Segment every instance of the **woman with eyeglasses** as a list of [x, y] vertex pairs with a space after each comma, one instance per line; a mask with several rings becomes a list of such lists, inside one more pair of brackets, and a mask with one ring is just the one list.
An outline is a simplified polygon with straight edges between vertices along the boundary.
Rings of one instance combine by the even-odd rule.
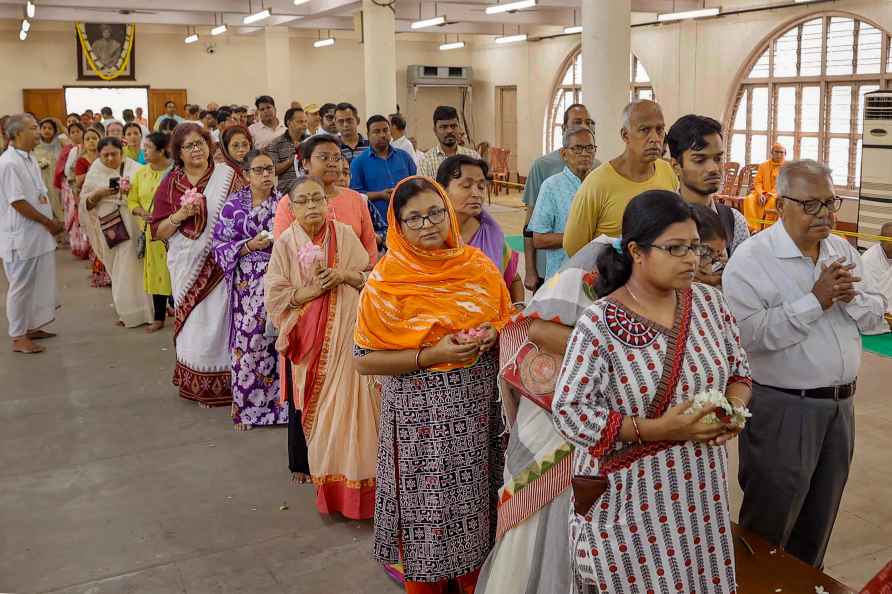
[[288, 410], [278, 400], [279, 384], [275, 338], [265, 336], [267, 314], [263, 304], [264, 294], [263, 280], [270, 258], [272, 243], [272, 226], [276, 205], [281, 196], [276, 189], [274, 164], [268, 154], [252, 151], [243, 158], [244, 170], [250, 184], [230, 195], [214, 228], [212, 250], [217, 265], [222, 269], [230, 295], [231, 319], [228, 341], [230, 352], [232, 399], [231, 415], [237, 431], [246, 431], [258, 426], [288, 423]]
[[556, 387], [552, 409], [554, 425], [573, 447], [573, 505], [570, 526], [570, 552], [579, 592], [695, 591], [701, 594], [731, 592], [737, 587], [726, 476], [729, 471], [725, 444], [741, 430], [719, 419], [715, 424], [703, 419], [716, 408], [710, 405], [688, 415], [694, 396], [713, 389], [723, 393], [734, 406], [747, 406], [752, 385], [746, 355], [740, 346], [736, 322], [719, 290], [692, 281], [706, 247], [701, 244], [689, 206], [675, 193], [657, 190], [641, 193], [628, 204], [623, 217], [623, 237], [598, 257], [596, 292], [600, 298], [584, 312], [573, 330]]
[[229, 288], [224, 281], [224, 272], [214, 259], [212, 251], [212, 235], [224, 204], [241, 177], [227, 163], [215, 164], [211, 156], [212, 141], [208, 132], [198, 124], [184, 123], [176, 127], [170, 142], [170, 151], [175, 167], [162, 181], [156, 193], [152, 217], [152, 237], [168, 243], [168, 265], [176, 308], [174, 336], [177, 359], [173, 379], [182, 398], [198, 402], [203, 407], [231, 405], [230, 352], [229, 348], [230, 312]]
[[499, 332], [513, 313], [510, 295], [499, 270], [482, 251], [465, 245], [454, 208], [442, 187], [429, 178], [413, 176], [397, 184], [388, 207], [388, 250], [362, 291], [355, 335], [355, 364], [361, 374], [381, 376], [381, 417], [378, 456], [374, 557], [391, 569], [402, 562], [407, 593], [445, 592], [451, 583], [463, 594], [473, 594], [479, 572], [495, 540], [497, 498], [503, 469], [502, 425], [497, 387], [498, 359], [495, 348]]
[[380, 408], [378, 399], [371, 395], [368, 382], [359, 376], [352, 359], [353, 337], [360, 294], [371, 266], [369, 255], [349, 225], [330, 219], [323, 180], [300, 177], [288, 197], [294, 221], [275, 241], [265, 280], [265, 301], [270, 318], [279, 331], [276, 348], [288, 361], [281, 368], [281, 382], [285, 385], [289, 419], [289, 463], [295, 484], [310, 481], [315, 485], [317, 509], [324, 514], [338, 513], [350, 519], [370, 519], [374, 515], [377, 429]]

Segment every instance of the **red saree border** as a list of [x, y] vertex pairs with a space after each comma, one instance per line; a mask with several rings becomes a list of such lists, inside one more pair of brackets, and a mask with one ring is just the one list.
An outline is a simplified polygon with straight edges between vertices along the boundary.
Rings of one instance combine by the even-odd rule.
[[198, 304], [204, 300], [217, 286], [224, 278], [224, 274], [221, 268], [217, 265], [212, 256], [208, 254], [197, 277], [181, 300], [176, 303], [176, 311], [174, 323], [174, 341], [184, 326], [189, 316]]
[[567, 455], [555, 465], [534, 481], [516, 493], [508, 500], [500, 503], [497, 509], [497, 524], [496, 539], [499, 540], [508, 532], [550, 503], [571, 485], [573, 473], [573, 455]]
[[313, 480], [316, 485], [316, 504], [319, 512], [325, 514], [338, 513], [349, 519], [358, 520], [368, 520], [374, 518], [375, 498], [375, 492], [376, 488], [374, 479], [369, 480], [371, 484], [365, 484], [366, 480], [360, 481], [361, 485], [357, 487], [342, 477], [334, 476], [326, 476], [324, 477], [314, 477]]
[[180, 397], [213, 407], [226, 406], [232, 404], [231, 385], [231, 375], [229, 371], [209, 372], [202, 372], [194, 370], [177, 360], [173, 376], [173, 384], [178, 386]]
[[309, 392], [304, 399], [302, 414], [302, 423], [308, 442], [311, 438], [318, 410], [319, 398], [325, 378], [327, 374], [331, 348], [334, 318], [336, 314], [337, 302], [337, 291], [333, 289], [330, 293], [330, 301], [328, 307], [328, 315], [325, 321], [325, 333], [313, 384]]

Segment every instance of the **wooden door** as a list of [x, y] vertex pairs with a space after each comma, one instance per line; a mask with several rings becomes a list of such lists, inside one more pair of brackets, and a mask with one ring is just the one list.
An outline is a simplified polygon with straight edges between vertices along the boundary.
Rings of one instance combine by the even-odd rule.
[[158, 89], [150, 88], [148, 92], [148, 105], [149, 113], [148, 118], [149, 126], [152, 127], [157, 117], [164, 113], [164, 106], [167, 101], [174, 101], [177, 106], [177, 113], [181, 116], [185, 117], [184, 105], [187, 103], [187, 91], [184, 89]]
[[66, 114], [66, 107], [64, 89], [59, 88], [57, 89], [23, 89], [22, 93], [23, 97], [23, 111], [33, 113], [40, 119], [47, 117], [55, 117], [64, 123]]
[[496, 134], [498, 146], [511, 151], [508, 163], [509, 172], [517, 172], [517, 90], [517, 86], [498, 86], [496, 96], [496, 117], [497, 129]]

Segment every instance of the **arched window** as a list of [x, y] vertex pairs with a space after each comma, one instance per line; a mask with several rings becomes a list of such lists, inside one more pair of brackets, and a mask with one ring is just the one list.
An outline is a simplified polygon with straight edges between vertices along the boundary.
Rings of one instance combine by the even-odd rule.
[[770, 145], [778, 141], [787, 148], [789, 158], [811, 158], [827, 163], [833, 170], [833, 181], [837, 187], [853, 190], [860, 184], [862, 110], [864, 93], [892, 86], [892, 57], [889, 34], [864, 20], [841, 13], [827, 13], [802, 18], [783, 31], [772, 35], [755, 53], [733, 97], [729, 122], [728, 147], [729, 159], [744, 164], [761, 162], [767, 159]]
[[[545, 152], [549, 152], [561, 146], [562, 142], [562, 120], [564, 111], [571, 105], [575, 103], [583, 103], [582, 94], [582, 53], [580, 45], [566, 59], [552, 94], [552, 98], [545, 117], [544, 140]], [[644, 67], [633, 54], [630, 58], [630, 98], [654, 99], [654, 94], [650, 79]]]

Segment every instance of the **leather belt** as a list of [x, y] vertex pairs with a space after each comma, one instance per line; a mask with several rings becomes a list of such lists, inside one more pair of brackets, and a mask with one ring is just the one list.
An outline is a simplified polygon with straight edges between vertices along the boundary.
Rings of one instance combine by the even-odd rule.
[[795, 389], [770, 386], [756, 383], [760, 386], [788, 394], [806, 398], [834, 400], [836, 401], [845, 400], [855, 395], [856, 386], [856, 380], [850, 384], [809, 389]]

